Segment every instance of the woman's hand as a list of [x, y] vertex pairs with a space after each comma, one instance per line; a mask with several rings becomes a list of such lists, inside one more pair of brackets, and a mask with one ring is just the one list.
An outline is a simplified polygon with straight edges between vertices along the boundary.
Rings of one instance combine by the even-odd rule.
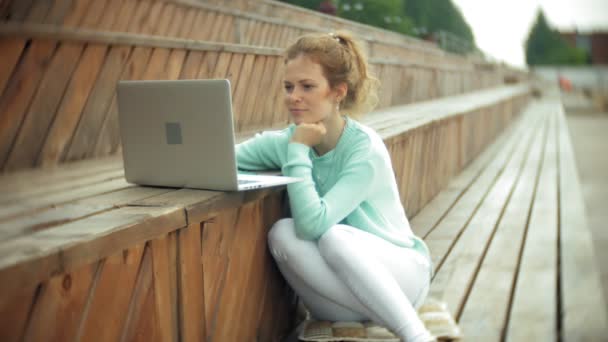
[[302, 123], [297, 125], [294, 133], [291, 139], [291, 142], [301, 143], [310, 147], [313, 147], [321, 143], [323, 139], [327, 132], [325, 125], [320, 121], [316, 123]]

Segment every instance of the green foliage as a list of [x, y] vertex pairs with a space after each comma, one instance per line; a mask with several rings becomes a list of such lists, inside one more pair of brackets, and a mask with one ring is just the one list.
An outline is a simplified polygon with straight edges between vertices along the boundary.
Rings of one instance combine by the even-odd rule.
[[551, 29], [547, 21], [543, 12], [539, 11], [537, 18], [529, 34], [525, 44], [526, 61], [528, 65], [578, 65], [587, 63], [587, 56], [585, 51], [580, 49], [569, 46], [556, 30]]
[[[337, 9], [337, 15], [344, 18], [365, 24], [382, 28], [408, 35], [424, 37], [428, 34], [433, 34], [443, 30], [465, 42], [469, 49], [475, 49], [474, 37], [470, 27], [457, 7], [449, 0], [331, 0]], [[317, 11], [322, 0], [281, 0], [289, 3], [312, 9]]]
[[411, 19], [404, 14], [404, 0], [338, 0], [338, 15], [343, 18], [381, 28], [390, 30], [405, 34], [413, 34], [413, 28]]

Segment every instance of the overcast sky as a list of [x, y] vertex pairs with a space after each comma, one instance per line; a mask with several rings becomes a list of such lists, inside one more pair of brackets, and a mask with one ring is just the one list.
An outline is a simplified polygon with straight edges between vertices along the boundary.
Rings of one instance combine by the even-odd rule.
[[580, 31], [599, 30], [608, 31], [608, 0], [484, 0], [452, 0], [459, 8], [472, 28], [477, 46], [487, 54], [496, 59], [518, 67], [525, 67], [525, 60], [523, 46], [537, 13], [539, 7], [543, 9], [549, 23], [554, 28], [570, 30], [576, 27]]

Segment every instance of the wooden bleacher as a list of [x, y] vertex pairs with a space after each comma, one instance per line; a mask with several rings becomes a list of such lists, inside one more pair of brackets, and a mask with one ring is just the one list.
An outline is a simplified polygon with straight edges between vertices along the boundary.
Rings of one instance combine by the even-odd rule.
[[590, 234], [585, 221], [584, 206], [564, 112], [559, 97], [548, 97], [531, 104], [516, 124], [457, 177], [412, 220], [413, 230], [426, 241], [431, 251], [436, 270], [429, 295], [446, 302], [462, 328], [467, 341], [555, 341], [599, 341], [605, 339], [608, 329], [608, 319]]
[[[403, 203], [417, 233], [428, 241], [438, 269], [431, 294], [447, 301], [469, 337], [495, 340], [500, 331], [516, 342], [522, 336], [604, 337], [605, 312], [593, 309], [596, 297], [580, 295], [595, 292], [594, 268], [586, 268], [591, 254], [584, 227], [581, 216], [575, 172], [563, 118], [549, 108], [562, 108], [554, 102], [531, 106], [510, 130], [478, 157], [517, 117], [529, 100], [529, 84], [501, 85], [510, 71], [495, 66], [482, 65], [442, 52], [427, 43], [318, 14], [319, 23], [302, 19], [312, 13], [266, 0], [238, 0], [241, 11], [194, 1], [166, 1], [6, 0], [0, 6], [0, 109], [0, 229], [0, 341], [79, 340], [156, 340], [277, 341], [295, 327], [295, 298], [276, 268], [266, 248], [266, 234], [272, 223], [287, 214], [284, 188], [238, 193], [133, 186], [124, 180], [116, 114], [115, 85], [119, 79], [176, 79], [218, 77], [231, 79], [238, 136], [241, 140], [260, 130], [285, 126], [280, 91], [281, 46], [299, 30], [327, 30], [342, 27], [365, 31], [373, 69], [383, 83], [380, 108], [363, 120], [383, 136], [393, 161]], [[540, 260], [559, 260], [538, 275], [532, 263], [541, 249], [534, 247], [537, 226], [558, 225], [553, 233], [539, 232], [541, 240], [556, 234], [552, 248]], [[535, 276], [557, 279], [549, 284], [554, 302], [532, 302], [543, 297], [526, 294], [540, 285]], [[520, 249], [505, 247], [505, 231], [518, 230], [533, 237], [519, 240]], [[537, 319], [540, 333], [518, 322]], [[552, 156], [546, 142], [561, 146]], [[530, 216], [519, 216], [528, 200]], [[546, 219], [546, 211], [559, 215], [559, 220]], [[562, 206], [566, 192], [576, 199]], [[560, 181], [558, 190], [541, 191]], [[538, 137], [533, 134], [535, 127], [543, 127]], [[266, 17], [270, 13], [279, 14], [283, 19]], [[515, 82], [528, 78], [515, 73]], [[547, 206], [556, 196], [560, 202]]]

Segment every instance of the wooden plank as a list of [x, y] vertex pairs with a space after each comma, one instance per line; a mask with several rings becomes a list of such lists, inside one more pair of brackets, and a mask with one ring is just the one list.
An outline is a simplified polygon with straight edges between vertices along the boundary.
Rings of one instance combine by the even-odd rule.
[[136, 8], [137, 2], [135, 1], [124, 1], [119, 12], [114, 14], [116, 17], [115, 21], [112, 26], [112, 30], [119, 32], [126, 32], [129, 26], [130, 21], [134, 14]]
[[176, 6], [173, 12], [173, 14], [169, 27], [167, 35], [169, 37], [178, 37], [180, 31], [181, 31], [184, 20], [185, 12], [185, 8], [181, 6]]
[[203, 59], [204, 53], [197, 51], [192, 51], [187, 54], [179, 79], [196, 79], [199, 73], [200, 67]]
[[173, 17], [173, 13], [175, 9], [175, 5], [171, 3], [165, 3], [161, 13], [160, 19], [158, 23], [156, 23], [154, 33], [158, 35], [166, 35], [169, 31], [170, 26], [171, 22], [171, 18]]
[[561, 264], [560, 273], [561, 292], [560, 297], [561, 302], [562, 334], [563, 341], [583, 341], [600, 340], [608, 336], [608, 315], [606, 311], [606, 298], [602, 298], [602, 287], [596, 258], [594, 254], [592, 235], [586, 221], [584, 202], [576, 165], [576, 161], [563, 108], [560, 104], [557, 114], [558, 118], [557, 137], [558, 141], [559, 165], [558, 177], [559, 185], [559, 233], [560, 243], [559, 247]]
[[458, 201], [427, 236], [426, 241], [432, 252], [433, 261], [438, 269], [440, 268], [448, 253], [451, 249], [456, 237], [460, 236], [467, 223], [475, 214], [478, 210], [480, 199], [484, 198], [493, 184], [515, 152], [522, 149], [523, 141], [527, 140], [531, 132], [529, 131], [532, 126], [530, 126], [516, 138], [516, 142], [512, 148], [496, 156], [474, 183], [459, 199]]
[[139, 33], [143, 34], [147, 34], [151, 35], [154, 34], [160, 19], [161, 14], [164, 7], [165, 3], [161, 1], [153, 1], [151, 5], [149, 13], [144, 17], [140, 27], [139, 28]]
[[[130, 299], [135, 287], [135, 282], [142, 258], [144, 246], [140, 244], [114, 254], [101, 261], [99, 270], [92, 289], [88, 306], [78, 333], [77, 340], [84, 341], [117, 341], [122, 331], [125, 320], [126, 321]], [[115, 291], [118, 283], [121, 291]]]
[[34, 306], [25, 334], [24, 341], [61, 341], [74, 340], [76, 337], [82, 313], [83, 313], [97, 267], [97, 263], [92, 263], [72, 272], [55, 276], [43, 283], [40, 292]]
[[96, 143], [100, 128], [105, 114], [115, 92], [116, 83], [131, 52], [131, 48], [127, 47], [112, 47], [109, 52], [103, 67], [99, 74], [100, 76], [88, 99], [77, 127], [66, 154], [63, 160], [72, 160], [84, 158], [90, 147]]
[[80, 24], [88, 8], [91, 4], [91, 0], [76, 0], [71, 4], [75, 5], [70, 8], [70, 10], [65, 16], [63, 21], [62, 26], [67, 27], [79, 27]]
[[152, 292], [153, 280], [152, 257], [152, 252], [148, 244], [146, 245], [138, 273], [137, 278], [129, 306], [129, 309], [120, 340], [122, 342], [143, 340], [152, 341], [156, 341], [160, 340], [159, 338], [154, 307], [154, 297]]
[[32, 304], [36, 299], [38, 292], [38, 287], [36, 283], [35, 285], [30, 285], [22, 289], [18, 289], [18, 291], [9, 295], [3, 295], [0, 299], [0, 317], [3, 317], [0, 321], [0, 341], [11, 342], [23, 341], [23, 336], [25, 327], [28, 321], [28, 317], [31, 310]]
[[47, 15], [44, 21], [45, 24], [58, 25], [62, 23], [72, 4], [73, 0], [55, 0], [51, 9]]
[[49, 130], [37, 159], [36, 165], [45, 166], [57, 164], [76, 128], [87, 99], [93, 88], [95, 82], [98, 77], [107, 49], [105, 45], [97, 45], [91, 44], [86, 47], [80, 59], [57, 112], [55, 119], [52, 123]]
[[35, 92], [50, 60], [55, 50], [55, 42], [51, 41], [32, 41], [21, 61], [10, 80], [7, 87], [0, 100], [0, 168], [3, 167], [12, 147], [13, 143], [23, 119], [29, 106], [31, 99]]
[[152, 8], [153, 3], [148, 1], [139, 1], [134, 9], [134, 13], [130, 20], [126, 29], [127, 32], [139, 33], [143, 33], [142, 29], [148, 19], [147, 18], [150, 14], [151, 6]]
[[88, 218], [88, 217], [125, 206], [131, 202], [145, 199], [149, 197], [161, 195], [173, 191], [162, 188], [132, 187], [126, 189], [57, 206], [50, 207], [30, 215], [17, 218], [0, 223], [0, 237], [5, 241], [30, 234], [57, 226]]
[[35, 1], [32, 6], [29, 10], [25, 19], [26, 22], [39, 23], [43, 22], [45, 18], [49, 12], [52, 4], [51, 0], [45, 1]]
[[210, 33], [212, 26], [210, 25], [211, 19], [214, 14], [213, 12], [202, 12], [197, 15], [194, 23], [193, 28], [191, 32], [191, 36], [188, 38], [195, 40], [207, 40], [207, 37]]
[[176, 302], [176, 298], [173, 298], [171, 294], [170, 264], [176, 265], [174, 260], [169, 261], [168, 248], [168, 236], [165, 236], [151, 241], [150, 246], [152, 253], [153, 285], [153, 291], [155, 298], [155, 308], [160, 339], [163, 341], [175, 341], [177, 338], [177, 317], [173, 315], [172, 303]]
[[[244, 108], [243, 103], [245, 99], [252, 96], [256, 96], [257, 84], [258, 80], [251, 79], [252, 70], [256, 56], [251, 54], [248, 54], [244, 56], [241, 69], [238, 73], [238, 82], [235, 87], [235, 91], [232, 96], [233, 102], [233, 106], [234, 122], [239, 122], [248, 114], [244, 114], [251, 111], [251, 108]], [[252, 87], [249, 80], [255, 82], [256, 86]]]
[[[246, 291], [243, 291], [243, 285], [246, 284], [251, 272], [250, 264], [254, 254], [257, 243], [252, 243], [258, 234], [255, 229], [247, 229], [247, 227], [253, 227], [260, 219], [260, 215], [261, 207], [259, 202], [246, 205], [239, 209], [237, 220], [235, 224], [237, 233], [234, 238], [230, 247], [230, 258], [227, 267], [227, 271], [225, 283], [220, 300], [219, 309], [217, 313], [217, 324], [213, 335], [213, 339], [230, 341], [255, 339], [255, 335], [249, 335], [256, 332], [251, 327], [247, 326], [247, 315], [244, 311], [243, 304], [247, 295]], [[242, 329], [234, 329], [231, 323], [235, 320], [243, 323]], [[258, 291], [259, 281], [258, 284], [249, 283], [248, 285], [254, 293]]]
[[119, 16], [115, 14], [121, 12], [121, 7], [123, 3], [123, 0], [108, 0], [108, 3], [100, 20], [98, 24], [98, 30], [110, 30], [113, 26], [118, 17]]
[[106, 5], [110, 2], [107, 0], [102, 1], [98, 0], [92, 2], [90, 6], [87, 10], [79, 26], [80, 28], [96, 29], [98, 28], [104, 12], [106, 10], [110, 10], [110, 8], [106, 9]]
[[216, 67], [219, 57], [220, 53], [213, 51], [209, 51], [205, 53], [205, 54], [200, 67], [199, 71], [198, 78], [211, 78], [213, 73], [216, 69]]
[[460, 326], [467, 339], [483, 341], [496, 341], [501, 340], [503, 332], [506, 326], [512, 290], [519, 261], [519, 255], [524, 237], [537, 179], [540, 168], [541, 156], [545, 137], [541, 134], [537, 134], [533, 139], [530, 153], [528, 157], [521, 177], [508, 204], [474, 283], [459, 321]]
[[[116, 93], [113, 93], [112, 100], [108, 112], [105, 114], [101, 129], [93, 150], [88, 150], [87, 155], [97, 157], [107, 155], [115, 151], [115, 147], [120, 141], [118, 121], [118, 111]], [[120, 77], [120, 80], [140, 79], [146, 68], [151, 54], [151, 49], [139, 47], [135, 47]]]
[[[459, 226], [457, 233], [448, 244], [450, 248], [444, 252], [441, 248], [445, 248], [445, 241], [436, 242], [436, 237], [441, 233], [437, 230], [433, 231], [427, 239], [430, 250], [435, 254], [438, 250], [444, 253], [448, 253], [444, 261], [439, 265], [439, 269], [434, 278], [431, 287], [430, 295], [446, 302], [449, 309], [456, 319], [459, 318], [470, 287], [474, 281], [479, 265], [484, 259], [486, 247], [494, 234], [496, 225], [500, 218], [504, 206], [508, 201], [513, 188], [516, 183], [522, 164], [523, 158], [526, 154], [527, 145], [520, 144], [514, 154], [496, 180], [491, 186], [489, 192], [477, 200], [480, 204], [468, 222], [463, 226]], [[448, 234], [443, 233], [446, 240]]]
[[506, 341], [539, 340], [557, 340], [557, 301], [558, 297], [557, 288], [557, 249], [558, 245], [557, 234], [558, 230], [557, 183], [557, 151], [555, 129], [555, 113], [556, 107], [544, 105], [539, 111], [549, 115], [549, 126], [543, 156], [542, 166], [530, 216], [519, 267], [519, 272], [515, 284], [511, 309], [506, 334]]
[[266, 89], [262, 85], [263, 79], [269, 77], [263, 77], [267, 59], [267, 56], [255, 56], [255, 59], [253, 63], [253, 71], [249, 83], [249, 90], [244, 98], [240, 108], [242, 108], [242, 112], [241, 119], [237, 128], [238, 131], [243, 131], [245, 127], [250, 127], [254, 119], [254, 112], [256, 111], [255, 104], [257, 99], [263, 97]]
[[179, 283], [180, 331], [181, 340], [187, 342], [202, 341], [206, 335], [205, 303], [203, 279], [204, 272], [201, 245], [201, 235], [202, 225], [199, 223], [192, 223], [188, 227], [178, 231], [179, 249], [179, 275], [178, 279]]
[[25, 0], [23, 1], [13, 1], [7, 5], [8, 9], [8, 19], [15, 21], [22, 21], [26, 18], [29, 11], [33, 4], [33, 0]]
[[[0, 243], [0, 289], [12, 293], [29, 284], [46, 279], [52, 275], [71, 271], [83, 265], [94, 262], [143, 242], [160, 236], [169, 232], [186, 226], [186, 219], [183, 209], [172, 207], [125, 207], [81, 220], [31, 234], [27, 236]], [[88, 228], [83, 231], [83, 226]]]
[[110, 170], [103, 172], [95, 173], [86, 177], [79, 177], [66, 180], [62, 182], [56, 182], [37, 187], [31, 187], [20, 189], [20, 191], [13, 191], [1, 194], [0, 197], [0, 204], [10, 204], [11, 202], [18, 203], [22, 201], [26, 201], [30, 198], [53, 193], [65, 191], [76, 188], [83, 187], [107, 181], [113, 179], [124, 177], [124, 170]]
[[23, 170], [16, 173], [7, 174], [0, 177], [0, 186], [8, 192], [18, 192], [27, 191], [32, 187], [43, 187], [56, 182], [63, 182], [88, 176], [105, 171], [122, 169], [122, 157], [110, 157], [62, 164], [52, 168], [43, 168]]
[[[274, 66], [275, 59], [269, 56], [261, 56], [263, 63], [263, 70], [261, 76], [258, 77], [259, 83], [259, 88], [265, 92], [270, 89], [274, 77], [276, 76]], [[253, 98], [250, 106], [252, 109], [251, 119], [247, 124], [248, 127], [259, 127], [265, 113], [264, 111], [265, 105], [268, 101], [269, 96], [265, 95], [266, 96], [257, 96]], [[242, 130], [244, 129], [238, 126], [238, 130]], [[283, 90], [281, 86], [281, 91]]]
[[236, 220], [238, 215], [237, 210], [226, 210], [221, 213], [211, 221], [204, 223], [202, 234], [202, 259], [204, 272], [203, 277], [204, 299], [205, 297], [206, 337], [206, 341], [216, 340], [215, 328], [217, 321], [217, 315], [226, 279], [227, 269], [230, 258], [229, 254], [232, 246], [235, 235]]
[[3, 62], [0, 66], [0, 96], [2, 96], [10, 76], [15, 72], [15, 68], [20, 57], [24, 51], [25, 44], [25, 40], [20, 38], [4, 37], [0, 39], [0, 58]]
[[18, 203], [5, 205], [0, 208], [0, 216], [3, 221], [9, 220], [21, 215], [31, 214], [37, 211], [76, 200], [107, 193], [134, 186], [134, 185], [127, 182], [122, 178], [117, 179], [84, 188], [79, 188], [68, 192], [60, 193], [53, 193], [35, 198], [31, 198], [26, 201]]
[[179, 31], [177, 35], [178, 38], [182, 38], [187, 39], [190, 35], [194, 25], [194, 21], [198, 12], [199, 12], [197, 9], [193, 8], [188, 8], [184, 17], [183, 22]]

